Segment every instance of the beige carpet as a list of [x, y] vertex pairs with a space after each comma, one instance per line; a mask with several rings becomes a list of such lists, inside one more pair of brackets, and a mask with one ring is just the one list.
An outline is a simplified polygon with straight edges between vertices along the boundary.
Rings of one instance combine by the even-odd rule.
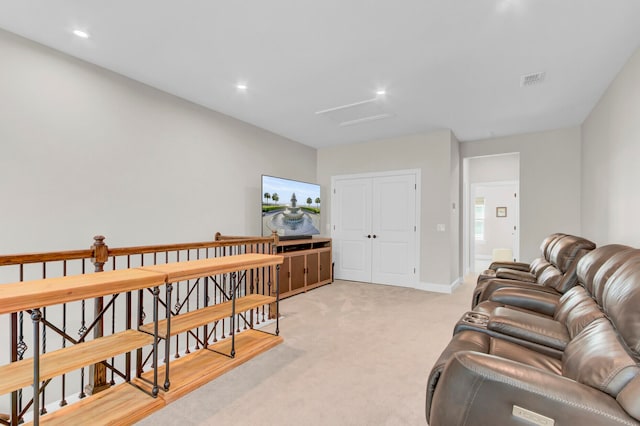
[[280, 328], [284, 343], [193, 392], [143, 420], [139, 425], [256, 425], [426, 425], [424, 412], [426, 381], [431, 367], [450, 339], [454, 324], [469, 307], [473, 284], [465, 283], [451, 295], [424, 292], [412, 289], [344, 281], [337, 282], [282, 301]]

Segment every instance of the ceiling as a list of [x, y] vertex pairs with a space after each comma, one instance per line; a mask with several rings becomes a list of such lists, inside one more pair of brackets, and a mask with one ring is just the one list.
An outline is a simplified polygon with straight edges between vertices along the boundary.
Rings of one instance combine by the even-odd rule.
[[[316, 148], [449, 128], [462, 141], [580, 125], [640, 42], [640, 0], [238, 0], [234, 1], [198, 0], [177, 1], [159, 0], [0, 0], [0, 27], [7, 30], [193, 102]], [[521, 87], [521, 75], [545, 71], [544, 82]], [[71, 32], [78, 27], [90, 33], [90, 39], [81, 39]], [[238, 82], [248, 85], [246, 91], [235, 88]], [[375, 95], [384, 88], [386, 95]]]

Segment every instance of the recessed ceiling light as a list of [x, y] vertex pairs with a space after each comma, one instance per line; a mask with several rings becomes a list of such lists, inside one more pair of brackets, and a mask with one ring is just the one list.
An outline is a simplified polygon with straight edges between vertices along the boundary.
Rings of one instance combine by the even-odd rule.
[[387, 95], [386, 94], [386, 90], [382, 89], [376, 91], [376, 95], [381, 96]]
[[243, 91], [247, 89], [247, 85], [243, 83], [240, 83], [236, 85], [236, 88], [239, 90], [243, 90]]
[[73, 34], [81, 38], [87, 39], [89, 38], [89, 34], [85, 31], [77, 29], [75, 30], [73, 30]]

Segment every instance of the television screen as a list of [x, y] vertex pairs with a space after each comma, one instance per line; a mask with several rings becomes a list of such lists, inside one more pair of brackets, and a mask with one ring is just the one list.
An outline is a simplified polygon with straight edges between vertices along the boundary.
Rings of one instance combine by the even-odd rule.
[[270, 236], [274, 230], [282, 239], [307, 237], [320, 233], [320, 213], [321, 209], [320, 190], [320, 185], [265, 175], [262, 175], [262, 236]]

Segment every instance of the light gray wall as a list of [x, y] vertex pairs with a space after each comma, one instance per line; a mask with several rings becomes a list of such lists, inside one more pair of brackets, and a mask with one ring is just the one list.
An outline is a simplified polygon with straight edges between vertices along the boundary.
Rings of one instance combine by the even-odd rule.
[[469, 160], [469, 184], [485, 182], [518, 181], [519, 177], [519, 156], [516, 152], [509, 154], [471, 158]]
[[520, 260], [529, 261], [538, 256], [540, 243], [549, 233], [560, 232], [581, 235], [580, 195], [581, 159], [581, 136], [579, 127], [476, 141], [461, 144], [461, 156], [464, 158], [518, 152], [520, 157]]
[[638, 213], [640, 209], [640, 196], [638, 196], [638, 185], [640, 177], [640, 48], [634, 53], [615, 79], [582, 125], [582, 195], [583, 235], [600, 245], [610, 243], [622, 243], [640, 247], [640, 228], [638, 224]]
[[84, 248], [90, 246], [92, 236], [100, 233], [107, 236], [107, 243], [114, 246], [210, 240], [216, 231], [231, 234], [260, 235], [261, 173], [311, 181], [316, 180], [316, 150], [229, 117], [201, 107], [0, 30], [0, 141], [2, 148], [0, 159], [0, 253]]
[[[421, 169], [421, 191], [420, 244], [421, 248], [420, 279], [422, 283], [448, 285], [458, 277], [452, 275], [452, 263], [455, 256], [451, 256], [452, 250], [458, 252], [458, 247], [452, 248], [453, 234], [451, 224], [453, 220], [451, 205], [452, 193], [451, 172], [453, 142], [458, 143], [448, 129], [427, 134], [421, 134], [355, 144], [329, 147], [318, 150], [318, 180], [324, 190], [329, 191], [332, 176], [409, 169]], [[446, 232], [436, 232], [437, 223], [446, 224]], [[324, 213], [326, 218], [331, 218], [328, 205]], [[329, 193], [323, 193], [323, 199], [330, 200]]]

